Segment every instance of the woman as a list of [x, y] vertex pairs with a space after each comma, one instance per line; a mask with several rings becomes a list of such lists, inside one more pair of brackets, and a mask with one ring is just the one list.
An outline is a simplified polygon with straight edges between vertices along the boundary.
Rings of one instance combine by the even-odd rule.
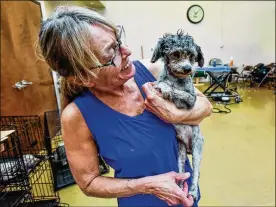
[[[121, 31], [102, 16], [88, 9], [75, 7], [59, 7], [42, 25], [39, 35], [39, 44], [42, 55], [51, 68], [59, 73], [62, 77], [63, 110], [61, 118], [62, 132], [69, 164], [74, 177], [81, 190], [88, 196], [108, 198], [118, 198], [118, 206], [165, 206], [177, 204], [187, 206], [193, 205], [193, 198], [187, 195], [190, 174], [177, 174], [177, 143], [174, 129], [171, 123], [199, 124], [201, 120], [211, 114], [211, 105], [202, 93], [198, 92], [198, 99], [194, 108], [189, 111], [177, 109], [173, 104], [162, 99], [152, 86], [162, 67], [148, 62], [132, 61], [128, 58], [132, 53], [121, 41]], [[99, 171], [98, 152], [115, 171], [115, 178], [101, 176]], [[176, 183], [181, 180], [187, 180], [184, 189], [180, 189]], [[191, 168], [187, 160], [186, 171], [191, 172]]]

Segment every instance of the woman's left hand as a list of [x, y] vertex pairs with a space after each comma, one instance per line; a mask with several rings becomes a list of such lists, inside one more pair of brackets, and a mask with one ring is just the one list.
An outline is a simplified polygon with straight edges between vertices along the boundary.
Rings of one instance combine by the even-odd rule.
[[161, 119], [166, 122], [171, 123], [180, 123], [184, 124], [197, 125], [206, 117], [210, 115], [212, 111], [212, 107], [210, 103], [205, 96], [197, 96], [197, 100], [195, 105], [192, 109], [188, 110], [184, 109], [178, 109], [173, 102], [163, 99], [161, 93], [153, 87], [154, 83], [148, 82], [143, 85], [142, 88], [145, 93], [147, 97], [145, 101], [146, 109], [157, 115]]

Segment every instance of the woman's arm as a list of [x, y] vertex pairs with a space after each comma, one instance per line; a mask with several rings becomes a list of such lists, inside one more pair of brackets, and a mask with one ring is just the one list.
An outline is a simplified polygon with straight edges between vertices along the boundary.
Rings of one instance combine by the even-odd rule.
[[68, 105], [62, 113], [61, 121], [62, 125], [62, 133], [65, 146], [67, 158], [73, 175], [76, 181], [83, 193], [89, 196], [110, 198], [113, 197], [130, 196], [139, 193], [140, 188], [135, 188], [130, 180], [114, 179], [116, 178], [104, 177], [100, 176], [97, 147], [95, 143], [88, 128], [83, 119], [81, 114], [77, 112], [78, 108], [73, 104]]
[[194, 107], [188, 110], [186, 109], [178, 109], [173, 102], [171, 102], [162, 98], [160, 93], [153, 88], [153, 83], [146, 83], [142, 87], [147, 97], [145, 104], [147, 109], [153, 113], [166, 122], [176, 124], [178, 123], [192, 125], [197, 125], [205, 118], [212, 114], [212, 106], [208, 99], [204, 96], [198, 95]]
[[75, 104], [71, 103], [63, 110], [61, 119], [63, 140], [65, 145], [66, 153], [70, 168], [76, 182], [85, 195], [104, 198], [111, 198], [126, 197], [138, 194], [152, 194], [171, 204], [179, 204], [192, 205], [193, 201], [192, 198], [187, 196], [188, 191], [186, 186], [184, 190], [180, 189], [176, 183], [176, 181], [185, 180], [190, 176], [187, 174], [179, 174], [174, 172], [137, 179], [121, 179], [110, 177], [101, 176], [99, 170], [98, 154], [95, 142], [94, 142], [90, 132], [80, 112]]

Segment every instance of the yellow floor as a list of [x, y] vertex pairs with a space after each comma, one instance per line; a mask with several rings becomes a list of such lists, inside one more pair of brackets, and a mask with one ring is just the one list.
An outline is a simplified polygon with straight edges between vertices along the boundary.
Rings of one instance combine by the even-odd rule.
[[[229, 106], [233, 112], [229, 114], [214, 114], [205, 120], [200, 126], [205, 138], [204, 152], [201, 170], [200, 186], [202, 195], [200, 206], [275, 206], [275, 97], [272, 90], [262, 89], [257, 90], [247, 90], [241, 91], [244, 99], [242, 103]], [[116, 199], [103, 199], [86, 197], [75, 184], [59, 191], [62, 202], [66, 202], [72, 206], [116, 206]], [[114, 175], [112, 171], [108, 176]], [[213, 106], [218, 107], [215, 103]]]

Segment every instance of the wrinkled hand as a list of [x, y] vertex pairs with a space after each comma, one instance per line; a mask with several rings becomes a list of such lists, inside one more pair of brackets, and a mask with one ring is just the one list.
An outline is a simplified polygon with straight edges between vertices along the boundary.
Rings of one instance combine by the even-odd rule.
[[146, 109], [150, 111], [156, 115], [161, 119], [166, 122], [174, 124], [182, 124], [195, 125], [199, 125], [203, 119], [211, 115], [212, 113], [212, 105], [209, 101], [204, 94], [202, 94], [199, 90], [195, 88], [196, 96], [197, 94], [197, 99], [195, 104], [193, 108], [189, 109], [178, 109], [173, 102], [167, 100], [163, 98], [161, 92], [154, 88], [155, 83], [149, 82], [143, 85], [142, 87], [147, 97], [145, 103]]
[[169, 101], [162, 98], [162, 94], [152, 86], [155, 84], [150, 82], [149, 83], [145, 83], [142, 87], [143, 91], [144, 91], [147, 97], [145, 101], [146, 109], [157, 115], [159, 118], [166, 122], [172, 123], [176, 123], [180, 122], [183, 118], [185, 114], [185, 111], [181, 110], [178, 109], [175, 105], [175, 104]]
[[182, 190], [180, 187], [176, 184], [182, 180], [184, 181], [190, 177], [189, 173], [180, 174], [175, 172], [170, 172], [168, 173], [162, 174], [160, 175], [152, 176], [145, 178], [150, 181], [146, 186], [146, 192], [148, 193], [156, 196], [162, 200], [164, 200], [168, 205], [172, 205], [181, 204], [185, 206], [192, 206], [194, 202], [192, 195], [188, 195], [188, 186], [186, 182], [184, 182], [184, 186]]

